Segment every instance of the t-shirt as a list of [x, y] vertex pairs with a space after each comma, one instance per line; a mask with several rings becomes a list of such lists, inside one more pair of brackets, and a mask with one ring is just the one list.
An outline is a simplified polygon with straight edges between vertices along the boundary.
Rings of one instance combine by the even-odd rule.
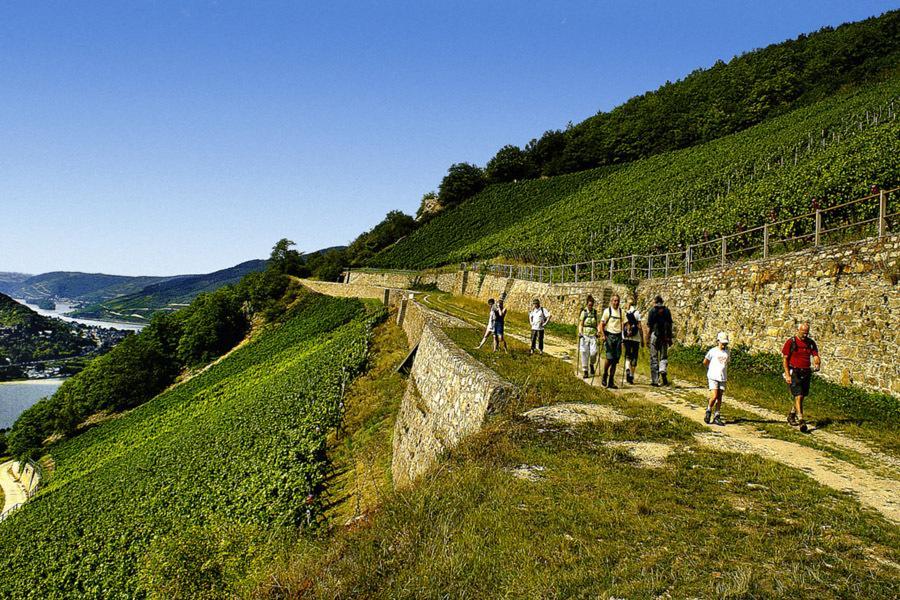
[[596, 336], [598, 328], [598, 322], [596, 309], [588, 310], [587, 308], [583, 308], [580, 315], [580, 322], [582, 325], [582, 333], [585, 335]]
[[618, 334], [622, 334], [623, 325], [623, 321], [625, 318], [625, 312], [620, 306], [617, 310], [610, 307], [604, 309], [601, 320], [606, 323], [605, 327], [606, 333]]
[[721, 349], [717, 346], [710, 349], [704, 359], [709, 361], [709, 363], [707, 375], [708, 379], [721, 382], [726, 382], [726, 375], [727, 363], [729, 359], [729, 353], [727, 349]]
[[543, 307], [532, 309], [529, 315], [532, 330], [542, 330], [549, 316], [549, 314]]
[[[788, 364], [789, 368], [806, 369], [811, 369], [811, 357], [818, 357], [819, 355], [816, 343], [810, 338], [800, 338], [795, 336], [787, 340], [783, 346], [782, 353], [785, 356], [790, 356]], [[792, 354], [791, 349], [792, 340], [795, 341], [796, 347]]]
[[[641, 313], [635, 308], [626, 312], [625, 317], [626, 325], [627, 323], [629, 314], [633, 315], [634, 320], [640, 323], [642, 319]], [[639, 325], [635, 330], [634, 334], [630, 336], [626, 336], [625, 339], [631, 341], [640, 341], [641, 337], [641, 331]]]

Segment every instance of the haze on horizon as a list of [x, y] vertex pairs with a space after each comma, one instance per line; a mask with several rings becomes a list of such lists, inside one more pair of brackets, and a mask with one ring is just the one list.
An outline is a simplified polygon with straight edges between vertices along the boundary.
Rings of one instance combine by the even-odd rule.
[[828, 26], [859, 20], [897, 7], [895, 3], [877, 0], [719, 3], [705, 0], [682, 6], [660, 1], [620, 6], [612, 2], [496, 3], [307, 3], [167, 2], [106, 5], [78, 1], [4, 6], [0, 11], [0, 128], [4, 133], [0, 154], [0, 271], [40, 272], [70, 270], [130, 275], [166, 275], [208, 272], [267, 255], [274, 241], [289, 236], [305, 251], [347, 243], [396, 208], [414, 214], [424, 193], [435, 189], [451, 163], [467, 161], [482, 165], [505, 143], [523, 145], [546, 130], [562, 128], [714, 62]]

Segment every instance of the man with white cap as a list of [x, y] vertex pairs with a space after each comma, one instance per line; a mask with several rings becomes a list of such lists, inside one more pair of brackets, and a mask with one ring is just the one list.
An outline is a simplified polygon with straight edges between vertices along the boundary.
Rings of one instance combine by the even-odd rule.
[[725, 388], [727, 376], [727, 364], [730, 356], [728, 351], [729, 337], [726, 332], [719, 332], [717, 336], [717, 345], [709, 350], [704, 359], [703, 364], [709, 368], [707, 374], [710, 393], [709, 403], [704, 415], [704, 422], [708, 424], [712, 421], [715, 425], [724, 426], [720, 413], [721, 403]]

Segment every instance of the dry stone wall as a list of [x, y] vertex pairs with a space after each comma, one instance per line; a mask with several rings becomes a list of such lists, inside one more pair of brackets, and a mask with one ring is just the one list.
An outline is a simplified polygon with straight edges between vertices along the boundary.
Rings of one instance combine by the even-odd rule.
[[900, 394], [900, 289], [900, 235], [833, 247], [808, 250], [755, 262], [681, 276], [644, 281], [637, 288], [640, 305], [649, 306], [657, 293], [664, 297], [676, 323], [676, 338], [683, 343], [713, 345], [717, 331], [729, 331], [735, 343], [747, 344], [752, 350], [779, 353], [783, 344], [802, 320], [809, 320], [822, 357], [822, 374], [828, 379], [844, 384], [856, 384], [872, 390]]
[[407, 485], [432, 467], [444, 451], [455, 446], [467, 436], [478, 431], [490, 415], [497, 411], [515, 391], [514, 387], [456, 345], [442, 329], [452, 327], [470, 327], [467, 323], [455, 317], [428, 309], [411, 299], [407, 290], [390, 289], [372, 285], [370, 279], [361, 278], [348, 284], [302, 281], [306, 287], [323, 294], [342, 297], [387, 298], [387, 303], [397, 306], [410, 348], [417, 348], [408, 384], [399, 409], [393, 436], [392, 472], [395, 486]]
[[480, 430], [486, 419], [500, 408], [514, 394], [514, 387], [453, 343], [437, 323], [429, 317], [427, 310], [413, 303], [419, 316], [407, 321], [403, 324], [423, 323], [409, 383], [398, 414], [393, 439], [392, 475], [396, 486], [405, 486], [427, 471], [444, 451], [455, 446], [467, 436]]

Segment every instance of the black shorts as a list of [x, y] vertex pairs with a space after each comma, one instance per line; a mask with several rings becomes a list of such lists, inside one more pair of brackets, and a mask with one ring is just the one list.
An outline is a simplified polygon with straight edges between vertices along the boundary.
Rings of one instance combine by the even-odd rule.
[[793, 397], [801, 396], [805, 397], [809, 395], [809, 391], [812, 371], [809, 369], [799, 369], [795, 368], [791, 370], [791, 379], [790, 390]]
[[638, 359], [640, 343], [638, 340], [623, 339], [624, 349], [624, 354], [626, 359], [636, 363]]

